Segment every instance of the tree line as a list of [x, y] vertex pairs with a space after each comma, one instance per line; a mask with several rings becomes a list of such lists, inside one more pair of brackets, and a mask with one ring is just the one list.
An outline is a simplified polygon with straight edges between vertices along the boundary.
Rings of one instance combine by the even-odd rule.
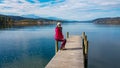
[[36, 18], [38, 19], [31, 18], [27, 18], [19, 16], [13, 16], [1, 15], [0, 13], [0, 29], [5, 28], [18, 27], [30, 26], [39, 25], [44, 25], [55, 24], [59, 21], [60, 22], [64, 22], [64, 20], [54, 20], [42, 18]]
[[9, 17], [7, 16], [0, 16], [0, 28], [7, 28], [12, 27], [14, 21]]
[[120, 17], [114, 17], [112, 18], [100, 18], [93, 20], [93, 23], [100, 24], [120, 24]]

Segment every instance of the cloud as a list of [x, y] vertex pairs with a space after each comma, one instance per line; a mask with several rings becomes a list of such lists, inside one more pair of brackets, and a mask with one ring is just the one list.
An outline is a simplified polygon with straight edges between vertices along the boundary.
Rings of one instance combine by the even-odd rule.
[[4, 14], [15, 15], [23, 16], [24, 15], [28, 15], [32, 14], [40, 17], [56, 17], [65, 19], [76, 20], [89, 20], [95, 18], [101, 17], [116, 16], [120, 16], [119, 11], [120, 13], [120, 1], [118, 0], [46, 0], [46, 2], [41, 2], [38, 0], [1, 0], [0, 3], [0, 13]]

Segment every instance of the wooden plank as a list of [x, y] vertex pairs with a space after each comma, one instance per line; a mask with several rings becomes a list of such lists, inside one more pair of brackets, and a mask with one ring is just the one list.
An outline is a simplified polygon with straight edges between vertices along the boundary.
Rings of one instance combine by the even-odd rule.
[[69, 36], [71, 37], [67, 39], [67, 41], [66, 46], [67, 50], [59, 50], [56, 54], [48, 64], [45, 68], [84, 68], [84, 59], [83, 52], [82, 41], [81, 36]]

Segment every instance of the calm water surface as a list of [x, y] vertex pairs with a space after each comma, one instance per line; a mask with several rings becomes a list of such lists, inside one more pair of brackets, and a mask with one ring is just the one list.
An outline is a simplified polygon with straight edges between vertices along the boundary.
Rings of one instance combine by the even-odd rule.
[[[18, 29], [14, 28], [4, 30], [0, 30], [0, 68], [44, 68], [45, 66], [50, 60], [54, 55], [55, 51], [54, 53], [54, 32], [55, 25], [49, 25], [45, 26], [40, 26], [26, 27]], [[89, 45], [89, 55], [88, 60], [89, 58], [88, 64], [88, 68], [120, 68], [120, 46], [120, 41], [119, 43], [120, 37], [120, 25], [97, 25], [90, 23], [71, 23], [67, 24], [63, 24], [63, 32], [65, 36], [67, 31], [71, 33], [69, 34], [80, 35], [84, 31], [88, 35]]]

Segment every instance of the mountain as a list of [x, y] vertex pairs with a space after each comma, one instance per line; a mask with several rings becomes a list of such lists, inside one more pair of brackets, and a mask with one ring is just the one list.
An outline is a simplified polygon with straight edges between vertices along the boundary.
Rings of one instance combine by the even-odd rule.
[[38, 25], [42, 25], [55, 24], [59, 21], [61, 22], [63, 20], [54, 20], [43, 18], [28, 18], [19, 16], [15, 16], [5, 15], [0, 14], [0, 28], [8, 28], [14, 26], [29, 26]]
[[93, 20], [93, 23], [100, 24], [120, 24], [120, 17], [111, 17], [109, 18], [100, 18]]
[[19, 16], [15, 16], [5, 15], [0, 14], [0, 16], [7, 17], [9, 17], [14, 20], [17, 21], [25, 19], [31, 19], [33, 18], [28, 18]]
[[37, 19], [35, 18], [40, 18], [40, 17], [33, 14], [28, 14], [30, 15], [22, 15], [22, 17], [28, 18], [32, 18]]

